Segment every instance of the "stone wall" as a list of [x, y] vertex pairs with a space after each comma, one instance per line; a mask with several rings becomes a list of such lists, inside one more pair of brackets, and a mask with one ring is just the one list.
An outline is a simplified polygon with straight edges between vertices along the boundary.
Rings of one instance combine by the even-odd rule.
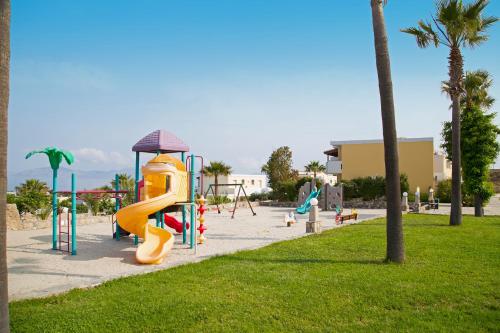
[[[386, 209], [386, 203], [385, 198], [382, 198], [369, 201], [364, 201], [361, 199], [354, 199], [347, 201], [343, 201], [343, 208], [349, 208], [372, 209]], [[260, 202], [260, 206], [290, 208], [294, 208], [298, 207], [296, 202], [287, 202], [265, 201]]]
[[[31, 214], [23, 214], [21, 217], [15, 204], [7, 204], [7, 230], [29, 230], [42, 229], [51, 227], [52, 223], [52, 214], [45, 220], [41, 220], [37, 217]], [[111, 223], [111, 215], [101, 216], [93, 216], [86, 213], [84, 214], [77, 214], [77, 225], [84, 225], [98, 223]], [[64, 219], [67, 219], [66, 214], [64, 214]]]
[[346, 201], [343, 202], [343, 208], [348, 208], [369, 209], [386, 209], [387, 207], [386, 199], [384, 198], [380, 198], [372, 200], [366, 201], [364, 201], [360, 198], [356, 198], [358, 199], [353, 199]]
[[491, 169], [490, 172], [490, 178], [494, 185], [494, 190], [496, 193], [500, 193], [500, 169]]

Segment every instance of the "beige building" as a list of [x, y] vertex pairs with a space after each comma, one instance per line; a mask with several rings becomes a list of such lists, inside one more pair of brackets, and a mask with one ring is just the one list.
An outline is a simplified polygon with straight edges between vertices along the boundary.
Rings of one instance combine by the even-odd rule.
[[439, 182], [444, 180], [451, 179], [452, 177], [452, 172], [451, 161], [447, 160], [445, 155], [437, 152], [434, 155], [434, 180], [435, 184], [439, 183]]
[[[245, 174], [231, 174], [227, 176], [218, 176], [218, 184], [241, 184], [245, 190], [246, 194], [249, 196], [253, 193], [260, 193], [268, 191], [267, 184], [267, 178], [265, 175]], [[218, 190], [218, 195], [224, 195], [233, 200], [236, 196], [238, 191], [238, 187], [234, 186], [221, 186]], [[203, 191], [204, 194], [208, 190], [209, 186], [215, 182], [214, 177], [209, 177], [205, 176], [204, 178]], [[212, 196], [211, 190], [206, 196]], [[243, 196], [243, 192], [241, 192], [239, 196]]]
[[[324, 184], [329, 184], [333, 186], [337, 184], [337, 176], [330, 174], [322, 172], [320, 172], [316, 174], [317, 179], [322, 180], [320, 181]], [[299, 171], [298, 173], [299, 177], [313, 177], [315, 173], [311, 172], [303, 171]]]
[[[383, 140], [355, 140], [351, 141], [331, 141], [332, 150], [325, 151], [327, 158], [327, 173], [337, 175], [339, 180], [348, 180], [359, 177], [378, 176], [385, 176], [385, 168]], [[418, 186], [423, 191], [427, 191], [430, 187], [434, 187], [434, 149], [433, 138], [399, 138], [398, 143], [399, 161], [400, 173], [404, 173], [408, 176], [410, 187], [410, 191], [414, 191]]]

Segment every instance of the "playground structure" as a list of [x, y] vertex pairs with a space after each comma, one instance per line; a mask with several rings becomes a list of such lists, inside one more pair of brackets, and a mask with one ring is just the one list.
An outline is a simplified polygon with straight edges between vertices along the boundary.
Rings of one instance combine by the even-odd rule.
[[340, 209], [337, 209], [336, 212], [335, 218], [335, 222], [337, 225], [342, 224], [346, 221], [351, 220], [355, 220], [355, 222], [358, 218], [358, 214], [356, 209], [352, 209], [350, 214], [346, 214], [342, 215], [342, 213]]
[[[205, 193], [204, 197], [207, 198], [210, 191], [212, 192], [213, 197], [216, 197], [215, 193], [214, 188], [223, 187], [237, 187], [238, 189], [237, 195], [235, 198], [235, 203], [233, 208], [231, 212], [232, 212], [231, 218], [234, 219], [234, 217], [237, 207], [241, 191], [243, 191], [243, 194], [248, 205], [254, 217], [256, 214], [252, 206], [244, 188], [243, 184], [239, 183], [236, 184], [210, 184], [208, 188]], [[216, 201], [216, 207], [219, 215], [220, 213], [221, 215], [221, 211], [218, 203]]]
[[337, 186], [333, 186], [329, 184], [324, 184], [321, 189], [317, 190], [312, 182], [307, 182], [301, 186], [299, 190], [298, 201], [298, 207], [295, 211], [300, 214], [304, 214], [308, 212], [311, 208], [310, 201], [314, 198], [318, 199], [319, 207], [324, 211], [336, 210], [338, 209], [342, 210], [343, 206], [343, 191], [342, 184]]
[[[122, 208], [122, 197], [129, 192], [120, 189], [118, 174], [115, 178], [115, 190], [76, 191], [76, 176], [72, 173], [72, 186], [71, 191], [57, 191], [57, 172], [63, 159], [69, 164], [73, 164], [74, 158], [70, 152], [53, 147], [48, 147], [43, 150], [29, 152], [26, 158], [42, 153], [47, 155], [53, 172], [52, 207], [52, 248], [76, 255], [77, 251], [76, 229], [77, 225], [76, 202], [84, 195], [89, 195], [95, 198], [107, 197], [115, 199], [115, 208], [116, 214], [112, 217], [114, 236], [116, 240], [120, 240], [121, 235], [125, 232], [134, 234], [134, 245], [138, 245], [140, 236], [145, 241], [138, 247], [136, 258], [141, 263], [156, 264], [161, 262], [173, 244], [173, 235], [165, 229], [165, 224], [182, 233], [183, 244], [187, 243], [187, 230], [190, 229], [190, 249], [196, 246], [196, 229], [201, 233], [197, 243], [203, 244], [205, 237], [204, 215], [205, 209], [203, 196], [196, 202], [195, 183], [195, 163], [198, 158], [203, 168], [203, 157], [192, 154], [186, 158], [190, 148], [172, 133], [162, 130], [157, 130], [147, 135], [134, 145], [132, 149], [136, 154], [135, 175], [134, 204]], [[71, 195], [71, 215], [68, 210], [59, 214], [58, 201], [58, 195]], [[143, 179], [140, 178], [140, 152], [147, 153], [153, 153], [157, 155], [142, 168]], [[166, 215], [166, 209], [176, 208], [176, 206], [182, 206], [182, 222], [177, 221], [174, 217]], [[150, 214], [156, 214], [156, 227], [149, 225], [148, 218]], [[203, 176], [200, 170], [198, 189], [203, 187]], [[168, 153], [181, 153], [181, 160], [171, 156]], [[196, 228], [196, 216], [198, 212], [200, 227]], [[190, 215], [190, 223], [186, 222], [188, 210]], [[66, 219], [62, 216], [67, 213]]]
[[[196, 244], [196, 192], [195, 163], [197, 159], [201, 161], [199, 165], [203, 166], [203, 157], [192, 154], [186, 157], [189, 147], [173, 134], [163, 130], [157, 130], [144, 137], [135, 144], [132, 149], [136, 154], [135, 173], [135, 203], [119, 210], [116, 215], [116, 240], [120, 240], [122, 229], [134, 235], [134, 244], [138, 245], [140, 236], [145, 241], [137, 248], [136, 257], [138, 262], [146, 264], [160, 264], [173, 244], [173, 235], [165, 229], [165, 225], [172, 227], [178, 232], [182, 232], [182, 244], [187, 243], [187, 230], [190, 229], [190, 248], [194, 248]], [[140, 176], [140, 152], [156, 154], [156, 157], [149, 161], [142, 169], [143, 180]], [[166, 210], [176, 209], [179, 205], [182, 210], [182, 222], [178, 221], [172, 216], [166, 214]], [[150, 226], [147, 221], [150, 214], [156, 214], [156, 227]], [[167, 154], [180, 153], [181, 160]], [[200, 175], [198, 189], [202, 184], [204, 176]], [[187, 222], [187, 210], [190, 214], [190, 223]]]

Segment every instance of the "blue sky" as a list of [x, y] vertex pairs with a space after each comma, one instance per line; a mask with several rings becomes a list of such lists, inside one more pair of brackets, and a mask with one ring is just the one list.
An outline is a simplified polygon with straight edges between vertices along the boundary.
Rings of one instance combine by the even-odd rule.
[[[47, 165], [43, 158], [24, 161], [24, 155], [31, 149], [54, 145], [74, 151], [77, 157], [75, 168], [87, 170], [133, 167], [131, 146], [144, 135], [158, 128], [170, 130], [188, 143], [193, 151], [211, 160], [225, 160], [238, 172], [258, 172], [273, 149], [288, 144], [294, 152], [295, 167], [300, 168], [310, 160], [324, 160], [322, 151], [329, 148], [329, 140], [370, 139], [382, 137], [369, 0], [309, 0], [204, 0], [134, 1], [119, 0], [97, 1], [37, 1], [19, 0], [12, 3], [12, 78], [9, 127], [9, 172]], [[413, 38], [399, 32], [400, 28], [414, 25], [421, 18], [428, 18], [435, 8], [433, 0], [393, 0], [385, 7], [396, 103], [398, 137], [435, 137], [435, 146], [439, 146], [441, 123], [451, 118], [448, 99], [440, 93], [440, 81], [447, 78], [447, 49], [419, 50]], [[500, 23], [491, 30], [490, 41], [474, 50], [464, 52], [466, 69], [487, 69], [497, 81], [490, 93], [500, 100]], [[500, 1], [493, 0], [487, 14], [500, 16]]]

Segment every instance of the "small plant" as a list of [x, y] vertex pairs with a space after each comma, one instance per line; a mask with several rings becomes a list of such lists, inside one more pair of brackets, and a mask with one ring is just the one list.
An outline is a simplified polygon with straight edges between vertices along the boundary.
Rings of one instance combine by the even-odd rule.
[[210, 196], [208, 199], [208, 204], [211, 205], [218, 205], [230, 203], [233, 201], [226, 196]]

